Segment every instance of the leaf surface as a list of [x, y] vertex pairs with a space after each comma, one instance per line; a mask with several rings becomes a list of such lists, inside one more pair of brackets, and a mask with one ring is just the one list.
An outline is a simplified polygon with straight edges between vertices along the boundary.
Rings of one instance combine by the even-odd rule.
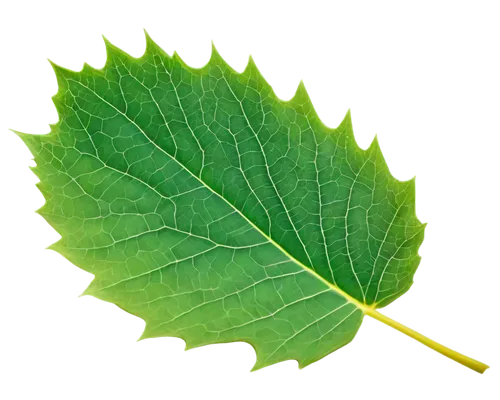
[[79, 267], [96, 276], [85, 293], [113, 303], [147, 322], [142, 338], [173, 336], [185, 339], [188, 348], [221, 342], [244, 341], [250, 343], [258, 353], [254, 370], [283, 360], [296, 359], [302, 368], [350, 342], [356, 334], [366, 311], [387, 305], [409, 289], [420, 259], [418, 252], [426, 227], [416, 218], [414, 180], [402, 182], [392, 177], [386, 165], [376, 139], [366, 151], [359, 148], [354, 139], [349, 112], [336, 130], [325, 126], [319, 119], [302, 83], [290, 102], [278, 99], [251, 59], [243, 73], [237, 73], [226, 64], [214, 48], [209, 62], [201, 70], [188, 67], [176, 54], [169, 56], [147, 36], [146, 54], [136, 60], [106, 41], [108, 59], [104, 69], [96, 70], [87, 65], [78, 73], [54, 65], [60, 91], [53, 97], [60, 119], [46, 136], [18, 133], [35, 156], [38, 185], [47, 200], [39, 212], [63, 237], [51, 247]]

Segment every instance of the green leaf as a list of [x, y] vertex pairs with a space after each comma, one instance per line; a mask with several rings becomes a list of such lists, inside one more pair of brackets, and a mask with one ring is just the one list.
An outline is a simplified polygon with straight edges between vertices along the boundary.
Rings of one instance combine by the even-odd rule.
[[[175, 53], [171, 58], [148, 37], [145, 55], [135, 60], [106, 41], [108, 59], [104, 69], [96, 70], [87, 65], [78, 73], [54, 65], [60, 91], [53, 97], [60, 119], [47, 135], [19, 134], [35, 156], [38, 185], [47, 200], [39, 212], [63, 238], [50, 247], [96, 277], [85, 293], [115, 304], [147, 322], [142, 338], [173, 336], [184, 339], [188, 348], [214, 343], [242, 341], [250, 343], [258, 354], [254, 370], [283, 360], [296, 359], [302, 368], [352, 341], [366, 313], [399, 329], [374, 309], [387, 305], [408, 290], [420, 260], [418, 249], [423, 240], [425, 227], [415, 215], [415, 180], [400, 182], [389, 173], [376, 139], [366, 151], [359, 148], [354, 139], [349, 112], [337, 129], [328, 128], [320, 121], [302, 83], [291, 101], [279, 100], [251, 60], [242, 74], [230, 69], [214, 48], [209, 63], [201, 69], [189, 68]], [[401, 330], [414, 337], [407, 328]]]

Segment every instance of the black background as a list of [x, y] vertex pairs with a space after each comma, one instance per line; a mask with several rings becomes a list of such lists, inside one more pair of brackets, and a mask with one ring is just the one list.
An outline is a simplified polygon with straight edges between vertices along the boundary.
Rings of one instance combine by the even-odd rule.
[[[231, 30], [216, 26], [188, 30], [153, 24], [153, 29], [169, 40], [169, 47], [181, 47], [197, 63], [201, 54], [207, 54], [207, 32], [214, 31], [225, 43], [225, 53], [238, 62], [240, 47], [257, 48], [257, 55], [264, 56], [265, 70], [273, 72], [273, 80], [280, 79], [283, 90], [288, 79], [295, 79], [296, 70], [312, 72], [313, 95], [321, 97], [321, 111], [329, 113], [331, 119], [348, 103], [361, 104], [361, 134], [366, 142], [368, 128], [385, 128], [385, 151], [392, 152], [393, 167], [425, 167], [425, 214], [433, 217], [433, 248], [425, 251], [425, 279], [417, 284], [417, 296], [410, 296], [408, 305], [401, 305], [401, 319], [418, 321], [418, 327], [432, 328], [434, 336], [448, 336], [450, 343], [464, 343], [466, 352], [482, 352], [483, 358], [496, 359], [497, 353], [493, 350], [494, 322], [493, 318], [494, 280], [487, 277], [495, 261], [482, 234], [485, 221], [476, 216], [477, 209], [484, 207], [484, 194], [477, 196], [479, 184], [473, 184], [476, 175], [482, 173], [475, 164], [473, 150], [475, 119], [473, 107], [468, 99], [466, 70], [457, 86], [454, 48], [443, 49], [435, 40], [405, 38], [404, 46], [398, 45], [392, 35], [378, 37], [371, 42], [369, 34], [355, 39], [343, 33], [293, 35], [276, 30], [258, 34], [248, 26]], [[151, 360], [160, 364], [163, 371], [193, 378], [204, 375], [219, 378], [240, 376], [240, 369], [247, 367], [247, 353], [194, 353], [192, 361], [184, 361], [173, 345], [151, 346], [127, 346], [127, 337], [136, 333], [135, 321], [120, 320], [119, 313], [103, 313], [103, 305], [71, 305], [71, 288], [79, 285], [78, 273], [63, 273], [63, 265], [56, 263], [54, 257], [39, 257], [40, 240], [48, 234], [39, 232], [39, 226], [31, 223], [31, 178], [23, 175], [23, 154], [0, 136], [0, 159], [3, 179], [2, 196], [5, 254], [3, 264], [4, 280], [17, 287], [10, 301], [23, 312], [14, 312], [9, 317], [9, 340], [33, 347], [33, 351], [41, 360], [57, 356], [63, 362], [71, 360], [78, 364], [77, 356], [88, 357], [98, 366], [103, 362], [110, 366], [124, 362], [135, 368]], [[65, 63], [78, 63], [80, 55], [95, 54], [95, 33], [112, 31], [114, 38], [129, 40], [129, 46], [134, 48], [136, 24], [118, 26], [104, 22], [78, 25], [59, 25], [57, 32], [28, 26], [16, 34], [17, 46], [12, 47], [7, 67], [6, 115], [2, 115], [2, 127], [7, 126], [7, 120], [17, 120], [17, 128], [33, 128], [47, 118], [47, 66], [39, 62], [41, 56], [65, 55]], [[464, 377], [463, 369], [449, 368], [449, 362], [432, 360], [430, 352], [415, 352], [415, 345], [401, 345], [398, 336], [384, 336], [384, 329], [371, 329], [351, 351], [345, 354], [345, 361], [331, 362], [328, 369], [313, 369], [313, 377], [326, 376], [340, 378], [368, 376], [387, 379], [406, 377]], [[273, 376], [295, 377], [295, 369], [274, 369]]]

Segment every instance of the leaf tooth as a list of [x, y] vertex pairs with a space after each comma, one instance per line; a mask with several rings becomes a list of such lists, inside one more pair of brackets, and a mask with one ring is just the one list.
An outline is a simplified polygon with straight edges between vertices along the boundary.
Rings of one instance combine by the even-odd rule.
[[8, 132], [16, 137], [26, 146], [26, 145], [30, 140], [32, 136], [36, 134], [36, 132], [34, 131], [28, 131], [21, 129], [16, 128], [10, 125], [7, 129]]
[[257, 357], [257, 356], [254, 351], [255, 358], [252, 362], [252, 364], [249, 371], [248, 372], [249, 375], [253, 375], [259, 372], [262, 372], [268, 369], [273, 367], [273, 365], [268, 363], [262, 362], [260, 361], [261, 357]]
[[371, 143], [366, 151], [369, 152], [379, 152], [381, 153], [380, 145], [379, 141], [378, 136], [376, 133]]
[[209, 61], [209, 63], [216, 62], [216, 61], [218, 62], [223, 61], [221, 62], [225, 63], [220, 54], [216, 48], [215, 44], [214, 43], [212, 39], [211, 44], [211, 53]]
[[348, 145], [352, 147], [354, 151], [360, 154], [364, 155], [365, 151], [360, 147], [355, 139], [352, 122], [352, 116], [349, 108], [342, 121], [335, 130], [336, 131], [340, 132], [346, 136], [348, 143]]
[[61, 95], [61, 90], [65, 89], [65, 83], [64, 72], [66, 67], [57, 61], [50, 57], [46, 57], [45, 61], [48, 65], [54, 81], [55, 85], [55, 89], [49, 96], [49, 101], [57, 116], [59, 98]]
[[70, 72], [73, 69], [70, 67], [68, 67], [60, 62], [56, 60], [51, 57], [47, 57], [46, 56], [45, 61], [49, 66], [50, 69], [52, 73], [58, 75], [56, 74], [62, 73], [62, 74]]
[[311, 102], [309, 95], [305, 87], [303, 80], [300, 80], [295, 93], [292, 98], [288, 101], [291, 104], [298, 105], [302, 106], [303, 105]]
[[260, 71], [257, 66], [252, 56], [249, 55], [248, 61], [246, 66], [241, 75], [245, 76], [251, 79], [257, 83], [260, 92], [266, 95], [270, 94], [274, 97], [277, 97], [272, 87], [265, 78]]
[[212, 52], [217, 52], [214, 41], [213, 40], [212, 38], [211, 40], [211, 52], [214, 53]]
[[[48, 223], [47, 219], [45, 215], [45, 211], [47, 211], [47, 201], [44, 201], [47, 194], [48, 195], [50, 196], [50, 185], [46, 185], [44, 181], [40, 181], [35, 183], [36, 190], [42, 199], [42, 201], [35, 211], [33, 213], [41, 218], [46, 222]], [[51, 228], [53, 228], [52, 225]]]
[[382, 169], [384, 175], [387, 175], [396, 182], [400, 182], [393, 177], [390, 173], [387, 163], [381, 149], [379, 140], [378, 135], [375, 135], [371, 143], [365, 152], [366, 152], [367, 156], [373, 160], [373, 162], [377, 164], [377, 169], [381, 172], [380, 170]]
[[102, 36], [103, 40], [105, 44], [106, 54], [106, 62], [104, 68], [105, 69], [112, 67], [116, 60], [116, 58], [120, 58], [120, 56], [124, 56], [128, 57], [133, 58], [133, 57], [129, 55], [114, 45], [103, 35]]
[[259, 76], [259, 78], [263, 78], [262, 74], [260, 72], [257, 67], [255, 62], [252, 56], [250, 54], [248, 58], [247, 64], [243, 72], [244, 75], [245, 73], [249, 74], [253, 73]]
[[38, 165], [38, 156], [42, 148], [44, 143], [49, 141], [49, 135], [29, 134], [14, 130], [10, 130], [13, 132], [23, 141], [30, 151], [33, 156], [35, 161]]
[[171, 57], [154, 41], [146, 30], [144, 30], [145, 37], [146, 41], [146, 47], [145, 52], [143, 56], [144, 57], [149, 54], [151, 54], [158, 53], [170, 59]]
[[[64, 251], [64, 242], [63, 238], [62, 238], [57, 241], [51, 244], [47, 247], [47, 249], [55, 251], [60, 254], [66, 257], [66, 255]], [[45, 205], [41, 207], [43, 208]]]
[[340, 125], [351, 128], [353, 126], [354, 122], [354, 118], [352, 108], [350, 104], [348, 104], [347, 107], [342, 114], [339, 121], [338, 125], [340, 126]]
[[[151, 330], [150, 327], [150, 325], [146, 320], [146, 324], [143, 332], [137, 341], [140, 341], [151, 338], [154, 338], [155, 336]], [[90, 288], [90, 286], [88, 287], [84, 293]]]
[[48, 60], [52, 67], [57, 79], [58, 87], [58, 92], [53, 97], [61, 96], [66, 90], [68, 86], [67, 78], [71, 77], [75, 77], [78, 73], [77, 71], [73, 71], [58, 65], [49, 59]]
[[57, 126], [61, 120], [63, 109], [64, 100], [65, 92], [66, 91], [62, 90], [62, 86], [58, 85], [58, 90], [56, 94], [51, 97], [53, 103], [56, 109], [57, 115], [58, 113], [59, 121], [56, 123], [48, 126]]
[[101, 41], [102, 45], [106, 51], [106, 47], [110, 46], [112, 43], [112, 41], [110, 37], [104, 33], [100, 33], [99, 36], [99, 40]]

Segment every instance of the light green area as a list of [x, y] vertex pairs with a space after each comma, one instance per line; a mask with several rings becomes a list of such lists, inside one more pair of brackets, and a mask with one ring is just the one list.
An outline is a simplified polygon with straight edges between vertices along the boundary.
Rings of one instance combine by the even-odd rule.
[[351, 341], [365, 315], [360, 304], [376, 308], [389, 304], [409, 288], [420, 259], [417, 252], [425, 230], [415, 215], [414, 181], [400, 182], [390, 175], [376, 140], [364, 151], [355, 144], [349, 113], [336, 130], [322, 125], [302, 84], [289, 102], [278, 99], [251, 61], [241, 75], [230, 68], [214, 49], [209, 63], [201, 69], [190, 68], [175, 54], [171, 58], [148, 37], [145, 55], [136, 60], [107, 42], [108, 60], [102, 71], [86, 66], [78, 73], [55, 66], [60, 91], [53, 97], [60, 119], [48, 135], [19, 134], [35, 156], [38, 185], [47, 200], [39, 212], [63, 237], [52, 247], [76, 265], [96, 276], [86, 293], [115, 304], [147, 321], [143, 337], [174, 336], [183, 338], [189, 347], [240, 340], [252, 344], [257, 353], [256, 369], [287, 359], [297, 359], [300, 366], [308, 365]]

